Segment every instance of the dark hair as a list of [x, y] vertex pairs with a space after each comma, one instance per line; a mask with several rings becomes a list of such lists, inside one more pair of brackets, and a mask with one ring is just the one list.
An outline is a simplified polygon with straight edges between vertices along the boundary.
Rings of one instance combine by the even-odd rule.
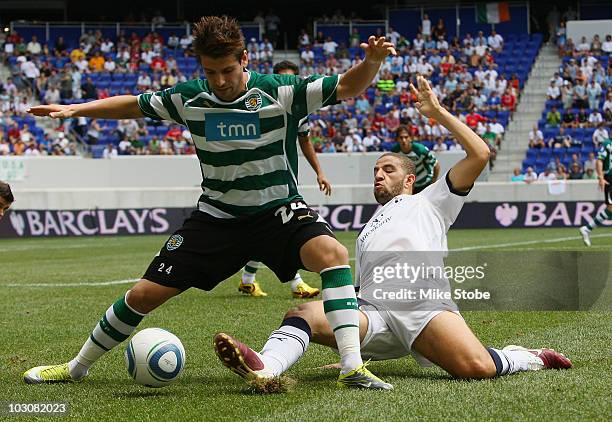
[[407, 125], [400, 125], [396, 130], [395, 134], [396, 136], [396, 140], [399, 136], [400, 132], [405, 132], [409, 134], [407, 135], [410, 135], [410, 131]]
[[409, 157], [404, 154], [397, 153], [393, 152], [388, 152], [380, 156], [379, 159], [388, 156], [394, 157], [400, 161], [400, 164], [406, 175], [412, 174], [416, 174], [416, 168], [414, 162]]
[[233, 18], [224, 15], [222, 16], [204, 16], [195, 24], [195, 28], [193, 32], [194, 40], [193, 44], [196, 54], [200, 56], [206, 56], [214, 58], [220, 58], [230, 55], [234, 55], [239, 61], [242, 56], [245, 49], [245, 43], [243, 34], [239, 26], [237, 21]]
[[14, 197], [11, 190], [10, 186], [7, 183], [0, 181], [0, 198], [9, 203], [15, 202], [14, 201]]
[[283, 71], [288, 70], [292, 71], [295, 75], [299, 75], [299, 67], [294, 63], [288, 60], [284, 60], [275, 64], [273, 68], [273, 73], [278, 74]]

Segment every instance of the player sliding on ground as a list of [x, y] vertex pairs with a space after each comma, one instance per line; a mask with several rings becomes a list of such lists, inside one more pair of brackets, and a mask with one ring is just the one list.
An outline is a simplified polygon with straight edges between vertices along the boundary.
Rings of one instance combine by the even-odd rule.
[[[404, 155], [395, 153], [384, 154], [377, 160], [374, 170], [374, 197], [382, 206], [364, 227], [357, 238], [356, 253], [357, 278], [362, 287], [366, 281], [359, 277], [373, 272], [372, 263], [364, 258], [369, 252], [379, 251], [398, 252], [427, 251], [428, 255], [447, 250], [446, 233], [458, 215], [477, 177], [488, 162], [489, 150], [485, 142], [458, 119], [442, 108], [426, 80], [418, 76], [418, 91], [411, 84], [411, 90], [418, 97], [417, 108], [426, 117], [433, 118], [446, 127], [461, 144], [467, 155], [439, 180], [416, 195], [411, 195], [416, 173], [414, 163]], [[516, 346], [509, 346], [503, 349], [485, 348], [475, 336], [450, 302], [445, 309], [413, 311], [395, 311], [391, 308], [382, 310], [363, 303], [359, 313], [359, 320], [362, 356], [377, 360], [393, 359], [411, 354], [422, 364], [435, 363], [456, 378], [488, 378], [523, 371], [547, 368], [569, 368], [572, 364], [564, 356], [550, 349], [527, 349]], [[329, 293], [336, 301], [306, 303], [286, 313], [280, 328], [273, 332], [259, 354], [228, 334], [220, 333], [214, 337], [215, 350], [223, 364], [247, 380], [266, 381], [283, 373], [304, 354], [310, 342], [337, 348], [333, 328], [327, 322], [324, 314], [342, 303], [341, 297], [334, 288]]]
[[599, 151], [596, 164], [596, 171], [598, 180], [599, 188], [603, 191], [606, 208], [601, 210], [596, 216], [593, 222], [579, 228], [579, 230], [584, 242], [586, 246], [591, 247], [590, 233], [598, 226], [602, 225], [607, 221], [612, 221], [612, 139], [607, 139], [602, 144]]
[[263, 262], [284, 282], [292, 280], [299, 268], [321, 274], [323, 301], [331, 300], [327, 292], [331, 289], [344, 300], [344, 306], [326, 313], [340, 350], [342, 366], [340, 380], [351, 386], [358, 384], [375, 388], [388, 387], [366, 369], [361, 358], [359, 342], [359, 313], [346, 249], [334, 236], [327, 223], [305, 204], [297, 189], [296, 171], [297, 157], [296, 139], [299, 122], [310, 113], [337, 101], [358, 95], [369, 86], [387, 55], [396, 54], [393, 44], [372, 36], [361, 46], [365, 51], [365, 60], [342, 75], [298, 77], [290, 75], [266, 75], [247, 70], [248, 58], [243, 35], [233, 18], [209, 16], [195, 24], [193, 46], [206, 75], [206, 80], [192, 80], [161, 91], [134, 96], [123, 95], [76, 105], [48, 105], [30, 108], [33, 115], [57, 118], [87, 117], [119, 119], [148, 117], [157, 120], [165, 120], [187, 126], [195, 144], [203, 178], [201, 196], [196, 210], [168, 240], [151, 263], [140, 281], [106, 310], [77, 355], [66, 364], [34, 367], [24, 373], [26, 383], [62, 382], [82, 379], [99, 358], [128, 338], [147, 314], [190, 287], [209, 290], [236, 273], [251, 259]]
[[[320, 190], [327, 195], [331, 195], [331, 185], [325, 176], [317, 157], [313, 146], [308, 136], [309, 132], [309, 126], [308, 119], [306, 116], [300, 123], [298, 130], [298, 143], [305, 157], [315, 173]], [[266, 297], [267, 295], [255, 279], [256, 273], [261, 266], [261, 263], [256, 261], [249, 261], [244, 268], [238, 290], [253, 297]], [[318, 296], [320, 290], [311, 286], [304, 282], [298, 271], [293, 279], [289, 282], [292, 292], [292, 297], [297, 298], [305, 299]], [[273, 71], [274, 74], [280, 74], [299, 75], [299, 69], [296, 64], [287, 60], [274, 64]], [[297, 179], [297, 164], [296, 167], [296, 177]]]

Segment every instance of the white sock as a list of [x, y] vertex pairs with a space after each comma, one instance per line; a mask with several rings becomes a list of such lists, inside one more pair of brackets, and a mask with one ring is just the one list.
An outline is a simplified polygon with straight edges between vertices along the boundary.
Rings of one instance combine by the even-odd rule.
[[291, 282], [291, 287], [292, 291], [297, 291], [297, 286], [303, 281], [300, 274], [298, 273], [296, 273], [296, 275], [292, 281]]
[[359, 366], [363, 363], [361, 356], [359, 338], [359, 327], [347, 327], [336, 330], [334, 333], [339, 353], [341, 357], [340, 363], [342, 368], [341, 373], [346, 373]]
[[260, 355], [266, 367], [266, 372], [270, 372], [272, 376], [278, 376], [290, 368], [305, 352], [310, 341], [311, 333], [310, 328], [304, 319], [297, 317], [291, 317], [284, 320], [280, 328], [272, 332], [268, 340], [260, 353]]
[[259, 269], [260, 263], [256, 261], [249, 261], [246, 265], [243, 270], [241, 282], [243, 284], [253, 284], [255, 280], [257, 270]]
[[[491, 348], [487, 348], [495, 363], [498, 376], [512, 374], [517, 372], [543, 369], [544, 365], [541, 359], [530, 352], [526, 350], [502, 350]], [[496, 359], [494, 355], [497, 355], [498, 359]]]
[[90, 365], [86, 366], [78, 362], [77, 358], [74, 358], [68, 363], [68, 367], [70, 375], [73, 380], [79, 380], [87, 375]]

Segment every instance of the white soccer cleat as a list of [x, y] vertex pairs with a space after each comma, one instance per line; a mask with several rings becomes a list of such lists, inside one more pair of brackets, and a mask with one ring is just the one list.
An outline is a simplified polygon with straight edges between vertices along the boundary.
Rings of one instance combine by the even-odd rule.
[[581, 226], [583, 227], [580, 227], [579, 231], [582, 236], [584, 244], [588, 247], [592, 246], [591, 245], [590, 234], [590, 232], [586, 226]]

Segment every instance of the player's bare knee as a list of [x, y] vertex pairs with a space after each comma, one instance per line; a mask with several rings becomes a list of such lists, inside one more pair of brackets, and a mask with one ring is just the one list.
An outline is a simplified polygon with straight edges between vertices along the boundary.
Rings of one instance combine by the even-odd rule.
[[140, 284], [136, 284], [132, 289], [130, 289], [126, 297], [126, 302], [129, 307], [138, 312], [147, 314], [160, 305], [165, 300], [162, 300], [149, 288]]
[[491, 378], [496, 375], [496, 369], [494, 363], [490, 357], [473, 357], [475, 358], [465, 359], [456, 366], [453, 371], [450, 371], [453, 376], [465, 379], [480, 379]]
[[315, 302], [311, 302], [309, 303], [304, 303], [292, 308], [285, 314], [285, 318], [298, 317], [303, 319], [307, 321], [312, 320], [314, 308], [312, 304]]
[[331, 266], [344, 265], [348, 264], [349, 257], [347, 248], [343, 245], [337, 241], [328, 243], [321, 249], [321, 256], [326, 266], [331, 267]]

